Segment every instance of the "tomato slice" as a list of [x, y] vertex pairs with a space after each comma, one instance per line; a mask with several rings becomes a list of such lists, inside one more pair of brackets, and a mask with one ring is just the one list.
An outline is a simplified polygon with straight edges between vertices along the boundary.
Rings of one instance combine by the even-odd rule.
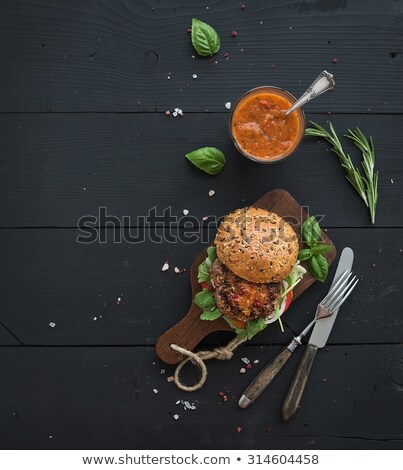
[[292, 301], [293, 295], [293, 291], [291, 290], [287, 295], [285, 300], [284, 313], [287, 310]]

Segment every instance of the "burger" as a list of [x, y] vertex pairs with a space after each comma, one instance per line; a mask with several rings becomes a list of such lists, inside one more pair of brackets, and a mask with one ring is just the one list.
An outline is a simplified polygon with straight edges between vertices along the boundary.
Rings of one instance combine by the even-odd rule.
[[299, 247], [298, 238], [291, 225], [275, 213], [257, 207], [247, 207], [234, 211], [225, 217], [219, 227], [213, 246], [208, 248], [207, 257], [198, 269], [198, 281], [203, 289], [195, 297], [194, 302], [203, 309], [200, 318], [209, 322], [221, 317], [235, 330], [239, 337], [252, 337], [272, 322], [278, 320], [282, 329], [281, 316], [291, 303], [293, 289], [301, 280], [306, 271], [298, 262]]

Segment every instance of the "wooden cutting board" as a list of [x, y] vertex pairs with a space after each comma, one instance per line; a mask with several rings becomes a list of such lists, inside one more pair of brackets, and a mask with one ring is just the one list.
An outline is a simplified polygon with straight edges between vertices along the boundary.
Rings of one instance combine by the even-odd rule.
[[[199, 318], [202, 311], [193, 301], [185, 317], [159, 337], [156, 344], [156, 351], [159, 358], [169, 364], [177, 364], [184, 357], [169, 347], [173, 343], [192, 351], [206, 336], [215, 331], [233, 331], [227, 323], [222, 318], [212, 321], [204, 321]], [[297, 201], [286, 190], [278, 189], [267, 193], [252, 205], [276, 213], [292, 224], [301, 244], [300, 233], [301, 225], [308, 215]], [[195, 259], [191, 267], [190, 276], [192, 292], [192, 299], [202, 288], [197, 280], [198, 266], [207, 258], [207, 246]], [[315, 278], [307, 271], [303, 279], [296, 287], [293, 292], [293, 300], [300, 295], [315, 282]], [[330, 266], [336, 258], [336, 248], [325, 232], [322, 229], [322, 240], [326, 243], [332, 245], [332, 250], [325, 256]], [[238, 209], [234, 206], [233, 210]]]

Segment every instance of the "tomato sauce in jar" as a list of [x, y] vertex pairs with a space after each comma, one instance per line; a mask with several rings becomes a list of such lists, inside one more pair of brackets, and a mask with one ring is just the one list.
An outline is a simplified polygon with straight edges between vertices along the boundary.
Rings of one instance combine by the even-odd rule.
[[253, 160], [265, 163], [277, 161], [291, 154], [296, 148], [303, 137], [305, 126], [304, 114], [300, 108], [286, 116], [285, 112], [293, 105], [296, 100], [292, 95], [280, 89], [272, 87], [261, 87], [250, 91], [238, 101], [232, 113], [230, 127], [231, 133], [235, 144], [242, 154]]

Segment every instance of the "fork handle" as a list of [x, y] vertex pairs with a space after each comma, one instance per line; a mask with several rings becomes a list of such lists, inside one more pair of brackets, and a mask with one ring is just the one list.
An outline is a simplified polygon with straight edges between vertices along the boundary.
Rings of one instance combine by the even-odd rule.
[[309, 375], [318, 348], [316, 346], [308, 344], [305, 350], [300, 362], [292, 383], [283, 405], [282, 412], [283, 421], [286, 421], [292, 417], [297, 410], [303, 394]]
[[246, 408], [257, 399], [275, 378], [282, 369], [292, 355], [292, 351], [286, 347], [268, 364], [266, 365], [247, 388], [239, 401], [239, 406], [242, 408]]

